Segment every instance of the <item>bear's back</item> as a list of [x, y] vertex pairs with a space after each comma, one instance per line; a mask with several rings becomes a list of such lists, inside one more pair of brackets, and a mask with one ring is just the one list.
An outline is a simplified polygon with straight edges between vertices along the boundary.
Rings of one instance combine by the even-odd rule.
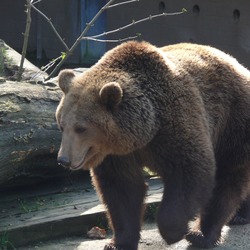
[[[248, 130], [248, 137], [250, 137], [250, 129], [245, 126], [250, 123], [250, 72], [244, 67], [234, 58], [227, 54], [217, 49], [208, 46], [184, 43], [180, 44], [172, 45], [161, 48], [167, 58], [174, 63], [177, 69], [194, 82], [190, 83], [198, 88], [203, 101], [204, 105], [210, 125], [212, 139], [215, 146], [223, 133], [230, 133], [233, 141], [235, 131], [246, 136], [246, 130]], [[250, 138], [246, 138], [247, 139], [250, 143]], [[239, 128], [243, 130], [240, 133]], [[241, 124], [245, 124], [243, 128]]]
[[195, 44], [185, 43], [181, 43], [179, 44], [166, 46], [161, 48], [161, 49], [170, 60], [175, 63], [177, 67], [181, 68], [187, 71], [195, 77], [196, 75], [210, 76], [214, 78], [214, 76], [221, 78], [225, 76], [229, 75], [235, 78], [236, 77], [242, 78], [244, 80], [250, 81], [250, 72], [244, 67], [233, 57], [215, 48], [208, 46]]

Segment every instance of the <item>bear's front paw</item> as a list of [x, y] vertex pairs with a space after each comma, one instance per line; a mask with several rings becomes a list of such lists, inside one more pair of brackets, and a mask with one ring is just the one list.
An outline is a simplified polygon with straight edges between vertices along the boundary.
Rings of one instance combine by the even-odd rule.
[[117, 247], [112, 243], [108, 243], [110, 244], [106, 244], [104, 248], [104, 250], [123, 250], [123, 248]]
[[112, 242], [110, 243], [105, 245], [104, 250], [137, 250], [137, 246], [131, 245], [132, 244], [120, 245], [116, 245]]
[[188, 241], [195, 247], [209, 249], [207, 248], [212, 248], [218, 246], [220, 242], [219, 241], [215, 241], [205, 237], [203, 235], [201, 232], [190, 232], [190, 233], [186, 235], [186, 240]]

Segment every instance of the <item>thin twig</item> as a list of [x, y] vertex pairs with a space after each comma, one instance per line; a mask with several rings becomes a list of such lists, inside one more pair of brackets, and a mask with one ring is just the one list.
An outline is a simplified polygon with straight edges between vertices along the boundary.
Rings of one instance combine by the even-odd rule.
[[69, 48], [66, 43], [65, 43], [63, 39], [57, 31], [52, 22], [50, 18], [49, 18], [42, 12], [32, 4], [31, 7], [38, 12], [41, 16], [45, 18], [50, 25], [52, 29], [65, 48], [67, 52], [68, 50], [69, 52]]
[[106, 9], [108, 9], [119, 6], [124, 4], [135, 3], [133, 2], [138, 2], [141, 0], [130, 0], [126, 1], [119, 3], [111, 5]]
[[50, 68], [53, 66], [54, 66], [55, 63], [63, 57], [62, 55], [52, 60], [47, 64], [45, 66], [41, 67], [41, 70], [35, 74], [32, 78], [32, 79], [36, 79], [38, 77], [44, 72], [45, 72]]
[[147, 21], [152, 20], [159, 17], [166, 16], [179, 15], [184, 13], [185, 12], [183, 9], [182, 11], [173, 13], [164, 13], [153, 15], [148, 16], [148, 17], [140, 19], [136, 21], [134, 20], [130, 23], [121, 27], [120, 27], [116, 29], [105, 32], [102, 33], [97, 35], [91, 36], [91, 38], [96, 38], [104, 36], [121, 31], [139, 23]]
[[42, 1], [43, 0], [38, 0], [35, 2], [32, 1], [33, 6], [34, 5]]
[[134, 37], [129, 37], [118, 39], [99, 39], [91, 37], [83, 37], [82, 40], [90, 40], [98, 42], [102, 42], [113, 43], [123, 42], [129, 40], [135, 39], [139, 37], [140, 36], [132, 36]]
[[19, 69], [18, 73], [17, 80], [20, 81], [22, 76], [23, 70], [24, 61], [26, 56], [27, 49], [29, 36], [31, 21], [31, 4], [30, 0], [26, 0], [27, 3], [26, 8], [27, 6], [26, 14], [27, 12], [26, 22], [26, 26], [24, 35], [24, 39], [22, 51], [22, 55]]

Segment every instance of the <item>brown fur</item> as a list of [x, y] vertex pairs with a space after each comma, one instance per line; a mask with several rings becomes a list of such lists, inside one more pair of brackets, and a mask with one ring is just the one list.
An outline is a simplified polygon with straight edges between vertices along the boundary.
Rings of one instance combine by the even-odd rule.
[[[190, 44], [181, 44], [157, 48], [147, 43], [129, 42], [121, 45], [108, 52], [97, 64], [81, 75], [72, 78], [72, 72], [62, 71], [59, 77], [59, 84], [65, 94], [57, 110], [57, 121], [63, 132], [62, 144], [58, 157], [58, 162], [73, 169], [91, 169], [93, 182], [108, 211], [109, 219], [114, 231], [113, 243], [104, 248], [109, 249], [136, 250], [140, 235], [140, 223], [143, 213], [143, 205], [146, 189], [140, 167], [147, 165], [161, 176], [165, 187], [162, 201], [158, 211], [157, 220], [161, 235], [169, 244], [179, 241], [185, 236], [194, 245], [200, 247], [213, 247], [220, 238], [221, 228], [235, 215], [232, 221], [238, 223], [249, 221], [250, 171], [249, 161], [250, 153], [250, 73], [233, 58], [220, 51], [210, 47]], [[200, 213], [200, 228], [202, 233], [188, 231], [188, 222], [196, 217]]]

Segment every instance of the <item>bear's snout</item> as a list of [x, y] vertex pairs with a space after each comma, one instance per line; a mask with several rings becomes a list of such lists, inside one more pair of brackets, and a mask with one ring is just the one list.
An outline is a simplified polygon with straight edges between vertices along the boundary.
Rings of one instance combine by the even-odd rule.
[[66, 157], [63, 156], [59, 156], [57, 159], [58, 164], [61, 165], [65, 167], [69, 167], [71, 165], [71, 161]]

